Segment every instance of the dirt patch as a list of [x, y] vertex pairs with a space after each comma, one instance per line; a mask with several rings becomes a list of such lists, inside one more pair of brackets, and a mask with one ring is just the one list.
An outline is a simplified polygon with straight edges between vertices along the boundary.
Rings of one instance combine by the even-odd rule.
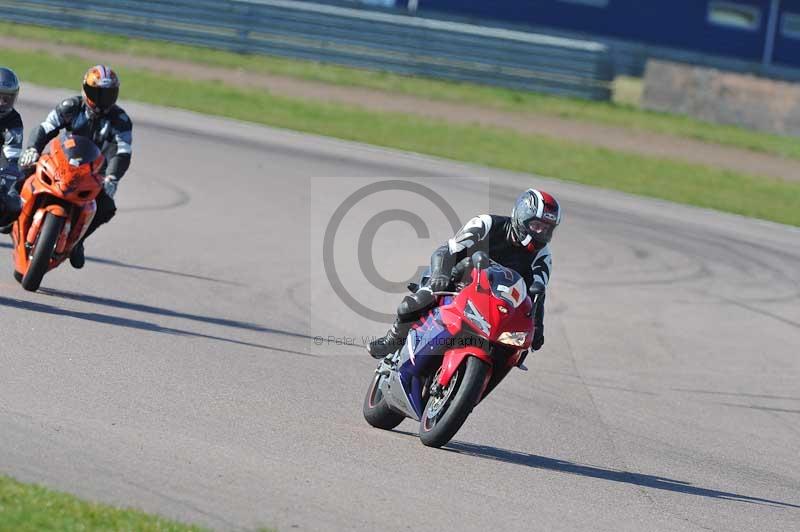
[[[345, 104], [373, 111], [406, 113], [463, 125], [475, 124], [512, 130], [525, 134], [535, 134], [620, 151], [687, 162], [752, 174], [791, 180], [800, 180], [800, 162], [783, 157], [679, 137], [524, 112], [517, 113], [473, 105], [420, 98], [409, 95], [365, 88], [335, 85], [282, 76], [263, 74], [175, 60], [100, 51], [82, 47], [4, 37], [0, 37], [0, 47], [32, 51], [43, 51], [56, 56], [70, 55], [86, 59], [88, 63], [106, 63], [204, 81], [219, 81], [229, 85], [252, 89], [263, 89], [273, 94], [298, 99]], [[76, 88], [81, 74], [76, 72]]]

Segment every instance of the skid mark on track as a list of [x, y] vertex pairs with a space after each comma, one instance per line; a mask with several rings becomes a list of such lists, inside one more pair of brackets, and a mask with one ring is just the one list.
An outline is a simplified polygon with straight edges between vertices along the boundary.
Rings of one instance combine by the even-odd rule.
[[162, 179], [150, 178], [149, 180], [160, 186], [172, 191], [176, 197], [175, 199], [162, 205], [123, 207], [119, 208], [119, 212], [142, 212], [165, 211], [185, 206], [191, 202], [191, 195], [183, 188]]
[[784, 408], [770, 407], [754, 405], [747, 405], [731, 403], [723, 402], [716, 402], [716, 404], [738, 408], [743, 408], [748, 409], [759, 410], [767, 412], [776, 412], [796, 414], [800, 414], [800, 409], [788, 409]]
[[730, 392], [712, 391], [692, 389], [672, 388], [672, 391], [693, 393], [711, 395], [718, 395], [736, 397], [742, 397], [766, 399], [800, 401], [800, 397], [785, 396], [781, 395], [761, 394], [742, 392]]
[[743, 308], [752, 312], [775, 320], [795, 328], [800, 329], [800, 323], [789, 319], [769, 311], [763, 310], [743, 302], [722, 296], [707, 294], [711, 297], [715, 297], [719, 300], [727, 304]]
[[[568, 333], [563, 323], [559, 323], [572, 367], [574, 371], [574, 377], [580, 380], [590, 400], [592, 408], [595, 412], [602, 429], [618, 463], [622, 464], [627, 471], [628, 466], [618, 449], [610, 428], [597, 404], [594, 396], [579, 369], [574, 350], [570, 341]], [[628, 479], [628, 483], [637, 487], [640, 495], [648, 501], [652, 507], [659, 508], [667, 514], [684, 522], [698, 527], [702, 529], [711, 531], [712, 529], [672, 510], [661, 504], [644, 488], [651, 487], [643, 483], [637, 483], [632, 475], [637, 475], [624, 470], [624, 476], [620, 478]]]

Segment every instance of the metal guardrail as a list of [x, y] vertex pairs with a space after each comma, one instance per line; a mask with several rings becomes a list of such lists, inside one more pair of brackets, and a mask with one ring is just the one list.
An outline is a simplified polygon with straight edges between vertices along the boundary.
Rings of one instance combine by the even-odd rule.
[[598, 43], [398, 14], [287, 0], [182, 0], [160, 1], [138, 0], [94, 0], [90, 2], [63, 0], [0, 0], [0, 11], [4, 20], [60, 27], [85, 29], [197, 45], [238, 52], [268, 54], [445, 79], [466, 81], [596, 100], [608, 100], [611, 94], [612, 66], [608, 47]]

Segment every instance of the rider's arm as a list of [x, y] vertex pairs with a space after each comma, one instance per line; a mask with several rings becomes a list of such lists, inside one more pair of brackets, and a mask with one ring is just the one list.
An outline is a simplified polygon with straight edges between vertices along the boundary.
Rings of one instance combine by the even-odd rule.
[[72, 119], [80, 110], [80, 101], [76, 98], [70, 98], [60, 103], [32, 133], [29, 142], [29, 147], [35, 148], [38, 153], [41, 153], [49, 141], [56, 137], [59, 133]]
[[126, 113], [122, 111], [113, 118], [112, 126], [113, 128], [113, 136], [112, 145], [114, 148], [113, 154], [109, 154], [109, 163], [106, 171], [106, 175], [113, 176], [118, 180], [121, 179], [128, 169], [130, 165], [132, 156], [132, 122]]
[[536, 298], [536, 302], [533, 314], [533, 320], [535, 325], [537, 337], [543, 338], [543, 332], [544, 308], [546, 295], [545, 291], [550, 279], [552, 264], [552, 258], [549, 246], [545, 246], [536, 255], [532, 264], [533, 276], [533, 285], [541, 291]]
[[492, 216], [484, 214], [473, 218], [466, 223], [464, 227], [445, 244], [439, 247], [433, 254], [431, 258], [431, 276], [439, 274], [450, 276], [453, 268], [459, 261], [468, 256], [478, 242], [487, 237], [491, 229], [493, 221]]
[[2, 146], [2, 150], [0, 153], [0, 168], [8, 167], [12, 167], [16, 168], [18, 161], [22, 151], [23, 133], [23, 124], [21, 118], [17, 114], [10, 122], [5, 130], [0, 133], [0, 143]]
[[533, 272], [533, 281], [535, 285], [537, 283], [542, 285], [546, 288], [550, 279], [552, 264], [552, 258], [549, 246], [545, 245], [542, 249], [538, 251], [531, 265]]
[[543, 292], [537, 296], [536, 302], [534, 310], [533, 317], [534, 324], [537, 330], [541, 330], [541, 334], [543, 334], [543, 330], [544, 310], [544, 305], [547, 293]]

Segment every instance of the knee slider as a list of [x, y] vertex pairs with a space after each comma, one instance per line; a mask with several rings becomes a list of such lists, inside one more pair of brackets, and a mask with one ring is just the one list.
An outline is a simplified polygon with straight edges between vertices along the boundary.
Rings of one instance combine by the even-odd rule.
[[401, 321], [409, 321], [417, 318], [419, 313], [416, 301], [412, 295], [408, 295], [403, 298], [397, 309], [397, 314]]
[[97, 224], [103, 224], [108, 222], [115, 216], [116, 212], [116, 207], [112, 206], [111, 208], [107, 209], [98, 209], [96, 214]]
[[418, 308], [424, 311], [428, 310], [434, 307], [436, 303], [436, 298], [430, 290], [420, 290], [412, 296], [414, 299]]
[[418, 319], [422, 314], [435, 306], [436, 300], [432, 293], [428, 290], [421, 290], [411, 295], [405, 296], [398, 308], [398, 316], [401, 320], [405, 321]]

